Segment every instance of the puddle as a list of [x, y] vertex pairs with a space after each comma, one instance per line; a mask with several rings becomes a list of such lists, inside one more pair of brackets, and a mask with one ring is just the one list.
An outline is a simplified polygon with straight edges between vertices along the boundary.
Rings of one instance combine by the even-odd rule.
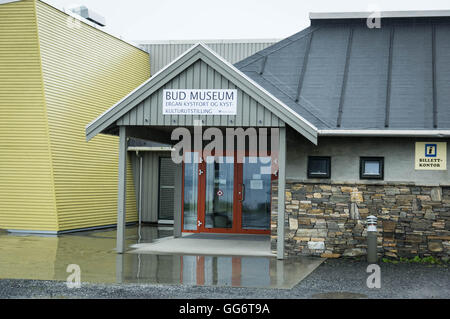
[[[268, 257], [195, 256], [179, 255], [120, 254], [115, 253], [116, 235], [115, 230], [102, 230], [62, 235], [58, 237], [28, 236], [20, 236], [0, 232], [0, 278], [17, 279], [52, 280], [66, 281], [69, 275], [66, 271], [68, 265], [75, 264], [80, 265], [82, 282], [97, 283], [120, 283], [194, 285], [275, 288], [291, 288], [317, 268], [324, 259], [312, 258], [289, 259], [281, 261]], [[173, 231], [167, 227], [154, 227], [144, 226], [138, 236], [138, 227], [126, 227], [126, 245], [130, 246], [139, 243], [149, 243], [171, 235]]]
[[312, 295], [312, 298], [317, 299], [364, 299], [368, 298], [368, 296], [363, 294], [348, 292], [329, 292], [325, 293], [321, 293]]

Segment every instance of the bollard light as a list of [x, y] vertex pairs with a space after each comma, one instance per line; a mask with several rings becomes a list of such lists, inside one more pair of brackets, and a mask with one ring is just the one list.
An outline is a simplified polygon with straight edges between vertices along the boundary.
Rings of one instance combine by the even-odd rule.
[[372, 215], [367, 217], [366, 222], [368, 226], [367, 232], [368, 231], [376, 231], [377, 221], [377, 217]]
[[366, 220], [367, 224], [367, 259], [368, 263], [373, 264], [377, 263], [377, 217], [372, 215], [368, 216]]

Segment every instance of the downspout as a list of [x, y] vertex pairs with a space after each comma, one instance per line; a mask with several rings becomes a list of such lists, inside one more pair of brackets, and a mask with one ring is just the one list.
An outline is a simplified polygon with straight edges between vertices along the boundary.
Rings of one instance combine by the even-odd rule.
[[140, 227], [142, 223], [142, 185], [143, 159], [142, 155], [140, 155], [139, 168], [139, 223]]
[[[142, 166], [143, 160], [142, 155], [139, 154], [139, 151], [136, 151], [136, 155], [139, 159], [139, 180], [138, 211], [138, 245], [141, 241], [141, 237], [142, 211], [142, 176], [143, 164]], [[141, 263], [140, 254], [138, 254], [138, 255], [138, 264], [137, 277], [139, 280], [140, 274]]]
[[138, 202], [138, 243], [140, 243], [141, 239], [141, 233], [142, 215], [142, 178], [143, 164], [143, 160], [142, 155], [139, 154], [139, 151], [136, 151], [136, 155], [139, 159], [139, 183]]

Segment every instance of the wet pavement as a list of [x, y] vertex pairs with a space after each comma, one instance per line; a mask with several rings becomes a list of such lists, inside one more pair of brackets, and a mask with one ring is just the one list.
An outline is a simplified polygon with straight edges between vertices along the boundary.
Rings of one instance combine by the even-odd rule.
[[[14, 235], [4, 232], [0, 233], [0, 279], [20, 279], [50, 281], [66, 281], [69, 274], [67, 270], [68, 265], [75, 264], [81, 267], [81, 282], [99, 284], [153, 284], [199, 286], [274, 288], [292, 288], [311, 273], [324, 261], [320, 258], [290, 258], [280, 262], [272, 257], [228, 256], [162, 255], [127, 253], [119, 256], [115, 251], [116, 237], [115, 229], [110, 229], [67, 234], [59, 236]], [[142, 226], [140, 233], [137, 225], [126, 229], [126, 243], [129, 247], [134, 244], [151, 243], [171, 236], [174, 230], [170, 227]]]
[[381, 288], [369, 289], [366, 284], [368, 273], [366, 272], [367, 262], [342, 259], [328, 259], [302, 281], [291, 289], [268, 289], [220, 286], [216, 286], [148, 284], [87, 284], [83, 283], [79, 289], [69, 289], [63, 281], [55, 281], [21, 280], [0, 279], [0, 298], [54, 298], [58, 299], [73, 298], [98, 298], [103, 299], [116, 298], [125, 299], [129, 298], [138, 299], [177, 299], [181, 300], [216, 299], [232, 299], [236, 300], [255, 299], [347, 299], [364, 298], [375, 299], [386, 298], [419, 299], [450, 298], [450, 276], [449, 267], [434, 265], [381, 263]]

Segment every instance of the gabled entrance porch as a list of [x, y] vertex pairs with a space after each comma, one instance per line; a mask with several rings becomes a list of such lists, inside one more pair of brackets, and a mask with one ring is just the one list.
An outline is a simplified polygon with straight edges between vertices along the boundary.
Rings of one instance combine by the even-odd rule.
[[[271, 168], [276, 165], [277, 169], [267, 174], [267, 164], [253, 167], [243, 165], [238, 161], [231, 165], [220, 163], [208, 166], [205, 155], [202, 163], [188, 168], [192, 179], [186, 183], [186, 165], [177, 164], [175, 168], [174, 211], [174, 237], [180, 237], [184, 231], [231, 233], [250, 233], [271, 234], [272, 241], [276, 241], [277, 258], [284, 259], [285, 201], [286, 127], [291, 127], [312, 142], [317, 144], [317, 129], [234, 67], [200, 43], [189, 50], [175, 61], [139, 87], [85, 128], [88, 141], [98, 133], [119, 135], [119, 178], [117, 252], [124, 253], [126, 249], [124, 242], [126, 186], [127, 138], [132, 137], [174, 145], [170, 132], [178, 128], [192, 130], [200, 123], [207, 128], [222, 130], [230, 128], [237, 129], [275, 129], [278, 147], [275, 158], [271, 155]], [[215, 92], [234, 91], [234, 109], [216, 109], [215, 106], [221, 105], [221, 101], [213, 102], [211, 114], [203, 111], [197, 114], [196, 110], [180, 107], [177, 102], [169, 113], [163, 107], [167, 94], [176, 91], [201, 93], [208, 91], [213, 99]], [[269, 202], [270, 182], [275, 182], [276, 174], [277, 192], [270, 197], [277, 199], [272, 208]], [[237, 151], [246, 151], [245, 147], [238, 147]], [[183, 150], [192, 153], [192, 148]], [[234, 156], [227, 153], [225, 157]]]

